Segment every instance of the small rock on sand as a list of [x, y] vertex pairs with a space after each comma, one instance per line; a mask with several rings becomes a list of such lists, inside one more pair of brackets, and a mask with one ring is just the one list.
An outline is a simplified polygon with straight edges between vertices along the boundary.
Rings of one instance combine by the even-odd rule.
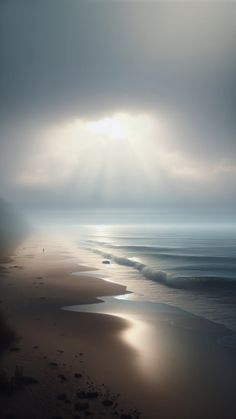
[[63, 402], [66, 404], [71, 404], [71, 400], [67, 399]]
[[109, 399], [105, 400], [101, 403], [105, 406], [108, 407], [113, 405], [113, 401], [111, 400], [107, 400]]
[[62, 374], [58, 374], [58, 378], [62, 381], [67, 381], [67, 378]]
[[22, 381], [24, 385], [38, 384], [38, 381], [32, 377], [28, 376], [23, 376]]
[[48, 365], [53, 367], [57, 367], [59, 365], [55, 362], [49, 362], [49, 364]]
[[75, 373], [74, 376], [76, 378], [82, 378], [82, 374], [80, 373]]
[[62, 393], [58, 395], [57, 399], [63, 401], [67, 399], [67, 397], [66, 393]]
[[89, 391], [87, 392], [81, 391], [77, 393], [77, 397], [79, 398], [88, 399], [96, 399], [98, 396], [98, 392], [94, 391]]
[[79, 402], [77, 403], [76, 403], [74, 407], [75, 407], [75, 410], [79, 411], [83, 411], [88, 409], [89, 407], [89, 403], [87, 402]]

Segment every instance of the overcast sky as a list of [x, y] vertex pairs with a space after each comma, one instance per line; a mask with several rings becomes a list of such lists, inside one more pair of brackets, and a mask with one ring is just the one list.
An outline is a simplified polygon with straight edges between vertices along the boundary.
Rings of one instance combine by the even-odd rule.
[[202, 207], [231, 207], [235, 205], [236, 151], [236, 3], [230, 2], [164, 2], [49, 0], [0, 0], [0, 13], [0, 105], [1, 109], [0, 120], [0, 184], [1, 196], [16, 203], [45, 206], [101, 206]]

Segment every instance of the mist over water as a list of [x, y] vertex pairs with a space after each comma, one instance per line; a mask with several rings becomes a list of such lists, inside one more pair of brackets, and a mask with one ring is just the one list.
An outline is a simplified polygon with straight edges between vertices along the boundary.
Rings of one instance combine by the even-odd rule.
[[29, 226], [26, 220], [20, 212], [18, 211], [11, 205], [2, 199], [0, 197], [0, 256], [5, 256], [11, 253], [15, 247], [25, 236], [29, 231]]

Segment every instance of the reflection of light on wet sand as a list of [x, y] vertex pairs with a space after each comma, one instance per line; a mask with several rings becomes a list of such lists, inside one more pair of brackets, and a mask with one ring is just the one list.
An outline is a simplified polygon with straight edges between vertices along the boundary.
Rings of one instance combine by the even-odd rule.
[[137, 301], [137, 298], [141, 297], [140, 296], [139, 294], [131, 292], [127, 292], [126, 294], [118, 295], [119, 296], [114, 296], [114, 299], [120, 300], [133, 301], [131, 300]]
[[156, 304], [132, 300], [128, 297], [133, 296], [133, 293], [120, 295], [113, 297], [100, 297], [103, 301], [102, 303], [88, 304], [63, 307], [64, 310], [110, 315], [125, 320], [124, 326], [119, 333], [119, 337], [122, 342], [134, 351], [134, 355], [133, 359], [137, 369], [139, 369], [144, 377], [152, 382], [162, 376], [166, 357], [166, 347], [163, 341], [163, 335], [162, 331], [160, 319], [165, 317], [165, 313], [170, 311], [169, 306], [156, 305]]
[[140, 319], [138, 315], [131, 313], [124, 312], [118, 310], [113, 307], [115, 299], [107, 297], [105, 302], [101, 304], [94, 304], [63, 307], [61, 308], [65, 310], [90, 313], [103, 314], [117, 317], [126, 321], [125, 328], [120, 332], [119, 337], [124, 343], [134, 350], [134, 361], [137, 365], [137, 368], [141, 370], [143, 375], [145, 375], [147, 379], [153, 379], [158, 372], [160, 366], [159, 362], [161, 349], [160, 341], [157, 330], [150, 324]]
[[156, 337], [154, 343], [154, 337], [155, 333], [152, 327], [146, 323], [138, 319], [131, 315], [122, 313], [105, 313], [119, 317], [128, 321], [127, 327], [120, 333], [120, 338], [129, 346], [136, 351], [137, 362], [138, 366], [147, 377], [151, 379], [155, 375], [157, 371], [159, 354], [158, 349]]

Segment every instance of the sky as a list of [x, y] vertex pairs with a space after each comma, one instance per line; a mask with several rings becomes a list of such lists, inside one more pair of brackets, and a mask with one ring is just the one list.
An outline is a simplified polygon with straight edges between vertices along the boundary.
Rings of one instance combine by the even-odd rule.
[[19, 205], [45, 207], [79, 207], [234, 208], [236, 201], [235, 186], [236, 174], [236, 2], [186, 2], [130, 1], [0, 0], [0, 148], [0, 196]]

